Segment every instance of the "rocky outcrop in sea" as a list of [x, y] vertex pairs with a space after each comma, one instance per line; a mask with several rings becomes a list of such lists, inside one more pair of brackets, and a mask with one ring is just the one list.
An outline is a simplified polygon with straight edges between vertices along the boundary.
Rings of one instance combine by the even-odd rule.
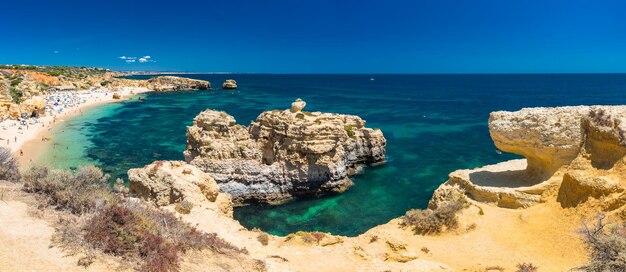
[[158, 76], [148, 80], [148, 88], [157, 91], [165, 91], [188, 90], [205, 90], [211, 88], [210, 82], [206, 81], [173, 76]]
[[229, 79], [222, 84], [222, 88], [225, 89], [237, 89], [237, 82], [235, 80]]
[[365, 128], [365, 121], [357, 116], [316, 112], [303, 112], [304, 101], [295, 101], [290, 110], [276, 110], [263, 112], [247, 127], [237, 124], [234, 117], [224, 112], [212, 110], [201, 112], [187, 130], [187, 146], [184, 152], [186, 161], [212, 176], [220, 185], [222, 191], [230, 193], [236, 203], [254, 202], [277, 203], [301, 196], [314, 196], [345, 191], [353, 184], [348, 176], [354, 175], [360, 165], [377, 163], [385, 161], [386, 141], [381, 130]]

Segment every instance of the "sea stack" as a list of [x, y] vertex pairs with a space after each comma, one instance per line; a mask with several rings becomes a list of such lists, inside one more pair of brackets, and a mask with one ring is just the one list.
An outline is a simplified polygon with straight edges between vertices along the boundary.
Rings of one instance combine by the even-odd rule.
[[222, 84], [222, 88], [225, 89], [237, 89], [237, 82], [235, 80], [229, 79]]
[[297, 197], [316, 196], [344, 191], [352, 185], [349, 176], [355, 174], [358, 165], [384, 162], [387, 143], [382, 131], [365, 127], [365, 121], [357, 116], [316, 112], [302, 112], [305, 103], [299, 99], [287, 110], [275, 110], [263, 112], [247, 127], [237, 124], [234, 117], [224, 112], [209, 110], [202, 112], [195, 118], [192, 126], [187, 128], [187, 146], [184, 153], [186, 161], [212, 176], [220, 184], [221, 190], [231, 194], [235, 203], [240, 204], [249, 202], [278, 203]]

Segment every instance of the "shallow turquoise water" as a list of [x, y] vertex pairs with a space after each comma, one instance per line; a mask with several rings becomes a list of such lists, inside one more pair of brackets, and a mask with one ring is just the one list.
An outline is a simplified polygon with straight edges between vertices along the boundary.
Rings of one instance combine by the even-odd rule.
[[[517, 157], [509, 154], [497, 155], [486, 126], [489, 112], [496, 110], [516, 110], [522, 107], [591, 104], [626, 104], [626, 75], [374, 75], [375, 81], [370, 80], [371, 75], [232, 75], [241, 85], [238, 91], [220, 90], [146, 94], [144, 102], [136, 100], [105, 105], [91, 110], [56, 127], [52, 144], [40, 161], [63, 167], [72, 167], [86, 163], [95, 163], [115, 177], [123, 177], [129, 168], [140, 167], [155, 160], [182, 160], [185, 146], [185, 129], [199, 112], [207, 108], [225, 110], [236, 118], [240, 124], [246, 125], [264, 110], [288, 108], [293, 99], [302, 98], [307, 102], [306, 110], [356, 114], [367, 120], [367, 126], [382, 129], [388, 141], [388, 162], [380, 166], [366, 168], [364, 173], [353, 178], [355, 185], [348, 191], [339, 195], [310, 199], [302, 199], [278, 206], [248, 206], [235, 209], [235, 216], [244, 226], [260, 228], [274, 234], [282, 235], [299, 230], [315, 230], [347, 235], [356, 235], [403, 214], [409, 208], [424, 208], [434, 189], [445, 180], [449, 172], [462, 168], [472, 168]], [[217, 87], [226, 77], [222, 75], [187, 75], [195, 78], [208, 79]]]

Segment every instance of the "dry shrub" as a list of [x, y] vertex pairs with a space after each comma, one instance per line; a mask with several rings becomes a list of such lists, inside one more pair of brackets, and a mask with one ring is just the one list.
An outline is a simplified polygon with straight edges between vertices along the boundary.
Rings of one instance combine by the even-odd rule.
[[31, 193], [37, 193], [42, 199], [42, 204], [46, 204], [55, 206], [59, 209], [66, 210], [76, 214], [80, 214], [93, 211], [99, 205], [101, 205], [108, 201], [114, 201], [115, 198], [106, 185], [108, 178], [99, 168], [92, 166], [81, 167], [78, 171], [74, 172], [67, 170], [51, 170], [46, 167], [36, 166], [27, 171], [22, 177], [24, 185], [24, 190]]
[[285, 238], [285, 241], [288, 241], [298, 237], [305, 243], [310, 244], [319, 244], [326, 236], [326, 234], [322, 232], [317, 232], [298, 231], [298, 232], [290, 234]]
[[180, 213], [183, 214], [189, 214], [193, 208], [194, 206], [195, 205], [191, 202], [187, 200], [183, 200], [176, 205], [175, 210]]
[[56, 226], [53, 243], [71, 255], [81, 253], [86, 255], [80, 265], [89, 265], [98, 252], [119, 257], [134, 265], [141, 271], [179, 271], [179, 257], [187, 251], [208, 249], [218, 254], [230, 254], [247, 253], [246, 249], [240, 249], [218, 237], [215, 233], [204, 233], [177, 218], [172, 212], [164, 211], [145, 201], [127, 199], [110, 191], [106, 182], [108, 176], [103, 174], [101, 170], [89, 165], [74, 172], [67, 170], [52, 170], [45, 167], [35, 167], [23, 174], [24, 190], [38, 194], [44, 204], [53, 206], [58, 209], [70, 213], [61, 213], [62, 217]]
[[521, 263], [516, 266], [517, 268], [516, 272], [538, 272], [538, 267], [534, 265], [531, 263]]
[[589, 226], [584, 223], [580, 231], [586, 248], [587, 248], [589, 256], [589, 262], [580, 268], [586, 271], [594, 272], [609, 271], [626, 271], [626, 222], [619, 222], [610, 227], [604, 222], [605, 215], [601, 214], [597, 219], [595, 225]]
[[4, 147], [0, 147], [0, 180], [5, 180], [13, 182], [18, 182], [20, 177], [19, 168], [18, 160], [14, 157], [9, 149]]
[[142, 264], [139, 270], [144, 271], [179, 271], [179, 256], [189, 250], [211, 249], [212, 251], [224, 254], [235, 253], [246, 253], [246, 251], [238, 248], [218, 237], [213, 233], [209, 234], [201, 232], [176, 218], [171, 212], [164, 211], [147, 204], [136, 202], [126, 202], [122, 204], [111, 205], [96, 212], [86, 223], [83, 227], [83, 240], [92, 247], [103, 252], [128, 259]]
[[607, 114], [605, 110], [600, 108], [601, 109], [591, 110], [590, 111], [588, 115], [595, 123], [603, 126], [612, 127], [615, 125], [613, 119], [611, 115]]
[[269, 235], [266, 233], [262, 233], [257, 236], [257, 240], [264, 246], [267, 246], [269, 243]]
[[468, 203], [464, 196], [462, 196], [439, 204], [433, 209], [427, 209], [423, 210], [419, 209], [408, 210], [402, 220], [401, 224], [406, 227], [411, 227], [415, 233], [423, 235], [440, 233], [446, 230], [458, 228], [458, 221], [456, 215], [463, 208], [467, 207]]

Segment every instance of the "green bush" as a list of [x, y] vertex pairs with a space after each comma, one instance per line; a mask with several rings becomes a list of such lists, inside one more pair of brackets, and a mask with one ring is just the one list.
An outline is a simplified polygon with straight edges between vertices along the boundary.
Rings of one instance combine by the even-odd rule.
[[9, 92], [13, 102], [18, 104], [22, 102], [23, 100], [23, 92], [20, 90], [14, 87], [10, 87], [9, 90]]
[[355, 137], [355, 133], [352, 126], [345, 126], [344, 128], [346, 132], [349, 137], [354, 139]]
[[23, 80], [23, 78], [19, 77], [18, 78], [12, 79], [9, 86], [14, 87], [20, 84]]

